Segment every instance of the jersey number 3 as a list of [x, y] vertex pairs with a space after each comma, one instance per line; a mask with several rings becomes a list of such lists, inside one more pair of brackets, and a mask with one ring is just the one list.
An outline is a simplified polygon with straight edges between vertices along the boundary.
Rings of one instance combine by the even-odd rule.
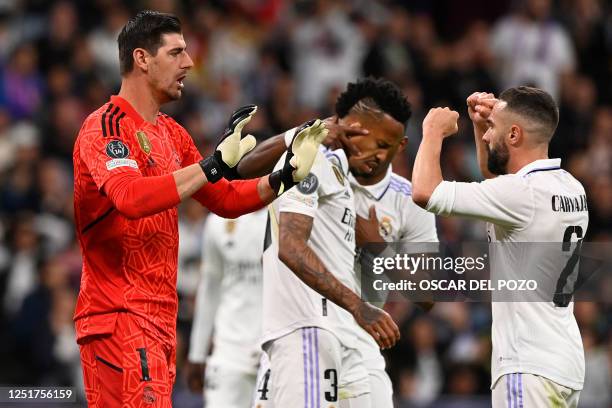
[[332, 390], [331, 392], [325, 392], [324, 396], [326, 401], [330, 402], [334, 402], [338, 401], [338, 378], [336, 369], [328, 369], [324, 371], [324, 377], [326, 380], [330, 380], [330, 383]]

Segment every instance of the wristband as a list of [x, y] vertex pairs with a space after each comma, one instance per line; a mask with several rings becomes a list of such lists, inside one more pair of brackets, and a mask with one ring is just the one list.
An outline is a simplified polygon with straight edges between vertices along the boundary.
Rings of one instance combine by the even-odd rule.
[[270, 186], [278, 197], [298, 183], [293, 180], [292, 172], [293, 170], [289, 165], [287, 169], [278, 170], [274, 172], [269, 175], [268, 182]]
[[270, 186], [277, 196], [280, 196], [279, 191], [282, 185], [281, 174], [281, 169], [270, 174], [268, 178], [268, 182]]
[[206, 158], [200, 161], [199, 164], [203, 171], [209, 183], [215, 183], [220, 180], [223, 176], [223, 172], [221, 167], [218, 161], [214, 156], [215, 155], [211, 155]]

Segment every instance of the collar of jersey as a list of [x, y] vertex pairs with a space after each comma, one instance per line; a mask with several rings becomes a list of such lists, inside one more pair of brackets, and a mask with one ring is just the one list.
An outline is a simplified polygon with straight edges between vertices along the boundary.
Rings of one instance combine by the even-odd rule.
[[377, 200], [377, 201], [381, 199], [389, 187], [391, 181], [392, 171], [392, 167], [390, 164], [384, 178], [379, 182], [375, 184], [371, 185], [362, 185], [355, 179], [353, 175], [349, 171], [349, 180], [352, 186], [358, 188], [365, 190], [368, 194]]
[[117, 95], [112, 95], [110, 99], [111, 103], [117, 106], [124, 112], [133, 120], [136, 125], [136, 127], [140, 127], [144, 121], [142, 117], [132, 106], [128, 101], [121, 97]]
[[516, 174], [520, 176], [524, 176], [531, 172], [537, 171], [552, 170], [560, 169], [561, 162], [561, 158], [555, 158], [551, 159], [542, 159], [534, 161], [528, 164], [519, 170]]

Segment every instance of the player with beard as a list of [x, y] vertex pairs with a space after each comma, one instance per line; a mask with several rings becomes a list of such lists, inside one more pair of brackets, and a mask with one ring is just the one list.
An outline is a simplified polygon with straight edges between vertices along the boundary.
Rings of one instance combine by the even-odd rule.
[[[577, 251], [589, 225], [585, 191], [581, 183], [560, 167], [560, 159], [548, 159], [548, 148], [558, 123], [558, 109], [552, 97], [540, 89], [522, 86], [505, 90], [496, 101], [490, 94], [471, 95], [467, 101], [469, 113], [475, 127], [480, 165], [488, 164], [486, 176], [499, 175], [479, 183], [464, 183], [443, 181], [440, 158], [443, 139], [457, 132], [458, 113], [445, 108], [432, 108], [423, 122], [423, 138], [415, 162], [413, 174], [414, 199], [417, 204], [436, 214], [447, 216], [462, 216], [486, 221], [489, 241], [491, 279], [537, 279], [538, 286], [552, 283], [550, 297], [527, 302], [515, 292], [503, 299], [494, 291], [492, 307], [492, 407], [577, 407], [585, 372], [584, 352], [580, 334], [573, 312], [572, 294], [565, 284], [577, 270]], [[541, 251], [542, 246], [533, 243], [559, 243], [557, 251]]]
[[75, 225], [83, 256], [81, 284], [74, 317], [89, 407], [170, 407], [172, 389], [175, 377], [176, 325], [178, 304], [176, 288], [178, 247], [178, 203], [192, 197], [215, 213], [227, 217], [236, 217], [262, 208], [305, 177], [309, 172], [321, 139], [325, 134], [318, 121], [309, 122], [298, 129], [279, 171], [254, 180], [227, 181], [243, 177], [237, 168], [240, 158], [255, 146], [254, 136], [242, 137], [241, 132], [256, 111], [254, 104], [235, 111], [213, 154], [203, 159], [186, 130], [168, 116], [159, 112], [161, 106], [182, 96], [184, 79], [194, 64], [187, 52], [179, 19], [173, 15], [143, 10], [124, 26], [118, 38], [122, 82], [119, 94], [87, 117], [77, 137], [73, 151]]
[[487, 144], [483, 137], [488, 129], [487, 121], [493, 108], [498, 101], [492, 93], [480, 92], [475, 92], [467, 98], [468, 113], [473, 123], [473, 128], [478, 161], [480, 170], [485, 179], [489, 179], [504, 173], [504, 169], [508, 159], [508, 151], [507, 146], [503, 143], [496, 145]]

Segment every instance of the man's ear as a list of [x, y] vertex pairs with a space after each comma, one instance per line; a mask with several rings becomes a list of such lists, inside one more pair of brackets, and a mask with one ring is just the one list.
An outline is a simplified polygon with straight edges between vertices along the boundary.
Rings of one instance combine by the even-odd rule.
[[138, 68], [144, 72], [148, 72], [148, 66], [150, 54], [144, 49], [142, 48], [136, 48], [133, 52], [134, 66]]
[[400, 152], [404, 151], [405, 148], [408, 141], [408, 139], [405, 135], [401, 140], [399, 144], [398, 152]]
[[521, 127], [517, 125], [512, 125], [510, 129], [510, 133], [508, 136], [508, 144], [515, 146], [521, 143], [524, 135]]

